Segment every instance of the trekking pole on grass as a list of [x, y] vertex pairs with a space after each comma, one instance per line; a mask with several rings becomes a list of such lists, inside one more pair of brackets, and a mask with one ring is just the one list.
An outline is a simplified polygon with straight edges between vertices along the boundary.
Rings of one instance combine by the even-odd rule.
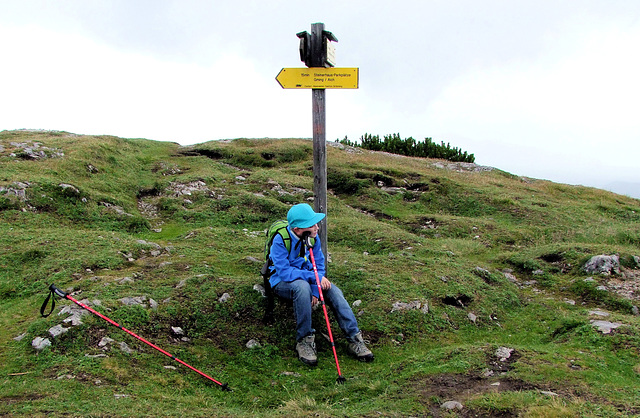
[[337, 383], [343, 384], [346, 380], [341, 373], [334, 341], [332, 334], [331, 328], [321, 286], [321, 284], [316, 265], [310, 238], [309, 233], [305, 233], [302, 237], [304, 244], [309, 250], [312, 264], [319, 293], [321, 305], [322, 305], [329, 337], [333, 352], [335, 360], [338, 376]]
[[[67, 299], [73, 302], [79, 306], [98, 316], [113, 325], [148, 345], [181, 364], [185, 366], [220, 386], [223, 391], [231, 391], [227, 384], [223, 384], [204, 373], [193, 367], [162, 349], [139, 336], [107, 317], [98, 312], [86, 305], [78, 301], [65, 292], [56, 287], [53, 283], [49, 286], [50, 291], [41, 308], [41, 315], [45, 317], [49, 316], [53, 311], [55, 307], [55, 296]], [[47, 315], [44, 312], [48, 303], [50, 298], [52, 298], [52, 306], [50, 311]]]

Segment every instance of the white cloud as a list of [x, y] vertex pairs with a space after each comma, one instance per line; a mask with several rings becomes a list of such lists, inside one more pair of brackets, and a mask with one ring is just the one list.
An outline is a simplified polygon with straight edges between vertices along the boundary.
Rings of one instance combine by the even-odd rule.
[[86, 134], [109, 134], [127, 137], [141, 137], [190, 143], [222, 138], [275, 136], [290, 133], [292, 137], [307, 126], [310, 133], [311, 112], [301, 108], [293, 95], [284, 95], [275, 80], [278, 69], [273, 69], [273, 74], [257, 70], [252, 63], [238, 56], [227, 56], [207, 67], [164, 61], [141, 55], [122, 52], [82, 38], [31, 27], [0, 29], [2, 39], [17, 39], [20, 43], [6, 44], [0, 52], [13, 63], [2, 68], [2, 95], [5, 99], [0, 104], [4, 129], [34, 128], [39, 129], [57, 129]]
[[[614, 175], [639, 176], [631, 167], [637, 167], [637, 156], [640, 152], [640, 77], [640, 55], [635, 52], [640, 41], [640, 28], [625, 31], [615, 28], [603, 28], [576, 39], [560, 35], [544, 54], [531, 61], [516, 61], [484, 70], [472, 71], [452, 81], [424, 114], [428, 124], [443, 136], [475, 138], [476, 157], [482, 148], [485, 154], [497, 155], [499, 147], [506, 145], [512, 156], [511, 161], [520, 161], [516, 168], [538, 174], [545, 169], [544, 164], [557, 167], [554, 174], [559, 180], [571, 178], [577, 182], [579, 178]], [[501, 168], [509, 169], [509, 159], [505, 159]]]
[[522, 122], [531, 127], [542, 126], [551, 131], [556, 130], [579, 133], [606, 133], [618, 130], [623, 131], [640, 128], [640, 119], [636, 117], [640, 112], [640, 55], [634, 52], [634, 47], [640, 43], [640, 30], [624, 33], [619, 31], [591, 34], [575, 52], [568, 52], [571, 48], [563, 49], [568, 53], [554, 62], [548, 62], [543, 58], [536, 62], [517, 62], [478, 72], [472, 72], [452, 82], [431, 106], [432, 118], [450, 123], [454, 119], [474, 127], [519, 126]]

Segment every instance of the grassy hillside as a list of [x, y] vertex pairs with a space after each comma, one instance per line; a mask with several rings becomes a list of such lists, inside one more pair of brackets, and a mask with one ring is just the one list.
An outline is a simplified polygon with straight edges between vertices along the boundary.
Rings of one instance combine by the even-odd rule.
[[[63, 132], [2, 131], [0, 139], [0, 415], [183, 416], [632, 416], [640, 414], [640, 320], [637, 311], [640, 295], [640, 201], [600, 190], [519, 177], [499, 170], [467, 164], [399, 156], [328, 145], [328, 276], [341, 286], [355, 313], [377, 360], [366, 364], [349, 357], [335, 320], [332, 324], [345, 385], [339, 385], [329, 343], [319, 338], [319, 366], [310, 370], [294, 356], [294, 318], [290, 306], [276, 304], [277, 320], [269, 326], [262, 323], [265, 301], [258, 289], [265, 228], [295, 204], [313, 199], [312, 142], [298, 139], [217, 141], [186, 147], [171, 143], [103, 136], [80, 136]], [[94, 315], [82, 315], [79, 326], [64, 322], [73, 303], [61, 299], [50, 317], [41, 319], [39, 309], [52, 283], [165, 350], [233, 389], [229, 393]], [[592, 256], [618, 255], [621, 269], [610, 275], [589, 274], [582, 269]], [[607, 335], [594, 326], [593, 320], [605, 320], [620, 325]], [[48, 338], [52, 345], [39, 351], [31, 346], [35, 337]], [[53, 338], [48, 330], [60, 324], [68, 331]], [[461, 402], [463, 410], [441, 408], [446, 401]], [[316, 330], [324, 330], [322, 311], [316, 311]], [[143, 304], [126, 304], [122, 298], [136, 298]], [[260, 346], [246, 348], [251, 339]]]

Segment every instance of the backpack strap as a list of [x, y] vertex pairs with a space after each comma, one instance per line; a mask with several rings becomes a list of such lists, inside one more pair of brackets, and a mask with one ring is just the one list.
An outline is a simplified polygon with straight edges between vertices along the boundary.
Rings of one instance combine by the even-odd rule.
[[288, 230], [286, 221], [276, 221], [274, 225], [279, 222], [283, 223], [273, 233], [270, 239], [266, 241], [265, 248], [265, 262], [261, 270], [261, 274], [263, 278], [268, 279], [273, 273], [270, 269], [273, 263], [270, 257], [270, 249], [272, 245], [276, 235], [280, 235], [287, 250], [289, 253], [291, 246], [291, 237]]
[[276, 234], [280, 235], [283, 240], [285, 247], [286, 248], [288, 252], [290, 252], [291, 246], [291, 237], [289, 231], [286, 226], [284, 226], [276, 231]]
[[[292, 252], [291, 251], [292, 240], [286, 221], [277, 221], [272, 226], [279, 222], [283, 222], [272, 234], [271, 238], [266, 242], [265, 249], [265, 262], [261, 270], [261, 274], [264, 278], [268, 278], [274, 273], [269, 270], [273, 263], [270, 257], [270, 249], [273, 243], [273, 241], [276, 235], [280, 235], [288, 253]], [[305, 249], [304, 245], [302, 245], [302, 240], [299, 241], [300, 249], [299, 257], [304, 257]], [[315, 245], [315, 238], [311, 238], [311, 244]]]

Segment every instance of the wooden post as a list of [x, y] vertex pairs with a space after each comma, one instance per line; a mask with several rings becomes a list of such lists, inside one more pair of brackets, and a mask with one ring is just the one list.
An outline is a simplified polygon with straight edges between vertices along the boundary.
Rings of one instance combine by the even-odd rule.
[[[314, 204], [314, 210], [319, 213], [327, 214], [327, 177], [326, 154], [326, 112], [325, 89], [312, 89], [312, 108], [313, 130], [313, 149], [314, 193], [315, 197]], [[322, 48], [324, 41], [324, 23], [314, 23], [311, 29], [311, 62], [313, 67], [324, 67]], [[319, 233], [322, 246], [322, 250], [326, 260], [328, 261], [327, 236], [328, 221], [326, 217], [320, 224], [320, 231]], [[325, 270], [328, 264], [325, 261]]]
[[[312, 89], [312, 96], [313, 128], [313, 151], [314, 193], [315, 196], [314, 205], [315, 212], [327, 214], [327, 178], [326, 155], [326, 117], [325, 94], [325, 89]], [[327, 245], [327, 217], [321, 222], [320, 237], [323, 254], [328, 258]]]

